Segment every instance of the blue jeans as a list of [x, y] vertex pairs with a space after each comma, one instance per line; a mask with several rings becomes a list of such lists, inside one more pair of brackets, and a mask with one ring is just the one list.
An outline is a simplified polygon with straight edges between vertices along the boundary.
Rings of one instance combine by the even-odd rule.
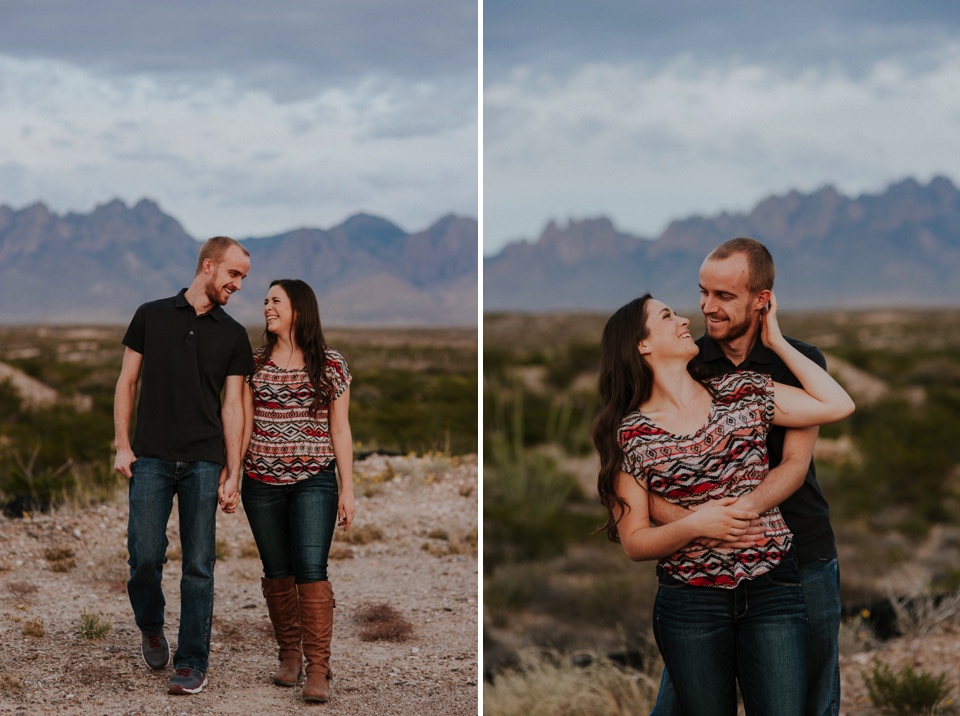
[[175, 668], [189, 667], [206, 673], [208, 665], [212, 616], [213, 612], [217, 495], [221, 465], [207, 461], [175, 462], [140, 456], [131, 466], [132, 474], [129, 484], [129, 503], [128, 540], [130, 575], [127, 587], [136, 622], [143, 635], [157, 635], [163, 630], [165, 601], [161, 582], [168, 543], [166, 531], [174, 496], [177, 495], [182, 562], [182, 574], [180, 584], [181, 609], [177, 648], [173, 659]]
[[293, 575], [297, 584], [327, 580], [327, 562], [337, 518], [338, 488], [335, 471], [329, 470], [289, 485], [271, 484], [243, 476], [241, 496], [243, 505], [260, 554], [265, 578], [280, 579]]
[[654, 633], [658, 646], [673, 680], [680, 709], [685, 716], [735, 716], [737, 709], [736, 685], [739, 681], [747, 715], [802, 716], [804, 712], [807, 676], [807, 615], [794, 559], [786, 559], [774, 569], [754, 579], [742, 581], [735, 589], [689, 586], [667, 575], [662, 575], [654, 609]]
[[[806, 712], [807, 716], [838, 716], [840, 705], [840, 681], [838, 655], [838, 640], [841, 610], [838, 561], [834, 558], [799, 565], [799, 574], [808, 616], [808, 688]], [[657, 701], [650, 716], [681, 716], [679, 704], [668, 671], [664, 669]]]

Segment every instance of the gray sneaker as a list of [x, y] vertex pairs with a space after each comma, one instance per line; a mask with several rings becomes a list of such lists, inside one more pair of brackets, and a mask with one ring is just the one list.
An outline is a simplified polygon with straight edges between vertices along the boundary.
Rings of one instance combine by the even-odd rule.
[[141, 650], [143, 658], [148, 667], [154, 670], [162, 670], [166, 668], [170, 660], [170, 652], [168, 643], [162, 632], [157, 635], [142, 635]]
[[190, 694], [195, 694], [201, 692], [208, 682], [204, 673], [192, 668], [185, 667], [183, 668], [178, 668], [168, 687], [168, 693], [177, 695]]

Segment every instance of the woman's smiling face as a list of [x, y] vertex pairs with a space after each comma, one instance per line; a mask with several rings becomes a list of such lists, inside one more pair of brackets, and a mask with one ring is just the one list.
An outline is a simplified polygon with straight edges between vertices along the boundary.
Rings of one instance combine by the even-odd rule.
[[280, 284], [270, 287], [264, 302], [264, 314], [267, 325], [267, 330], [277, 335], [288, 335], [292, 332], [294, 323], [294, 312], [289, 297]]

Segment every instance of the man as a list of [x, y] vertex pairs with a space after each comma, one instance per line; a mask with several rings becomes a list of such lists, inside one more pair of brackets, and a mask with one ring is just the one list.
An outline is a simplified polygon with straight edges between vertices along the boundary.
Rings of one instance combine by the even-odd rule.
[[[788, 429], [772, 425], [767, 441], [771, 472], [753, 492], [738, 499], [737, 506], [762, 514], [777, 505], [794, 536], [802, 590], [808, 611], [808, 688], [806, 714], [813, 716], [835, 716], [839, 713], [840, 697], [838, 638], [840, 619], [839, 574], [836, 545], [829, 519], [829, 508], [818, 485], [812, 456], [818, 428]], [[771, 375], [776, 382], [799, 386], [799, 382], [774, 353], [763, 345], [760, 336], [760, 320], [773, 288], [775, 269], [772, 257], [764, 245], [751, 238], [735, 238], [720, 245], [703, 261], [699, 277], [701, 310], [706, 322], [706, 334], [696, 341], [701, 351], [693, 361], [711, 377], [737, 370], [749, 370]], [[680, 713], [669, 675], [665, 670], [658, 699], [651, 716], [667, 716]], [[680, 518], [686, 510], [658, 499], [650, 508], [654, 520], [660, 524]], [[789, 343], [824, 368], [825, 360], [816, 347], [788, 337]]]
[[[216, 504], [230, 510], [238, 502], [243, 428], [242, 391], [244, 376], [253, 372], [251, 347], [245, 329], [222, 310], [232, 294], [239, 289], [250, 268], [249, 254], [234, 238], [212, 237], [201, 247], [194, 281], [176, 296], [143, 304], [137, 311], [122, 341], [126, 347], [115, 397], [116, 470], [130, 480], [128, 539], [130, 574], [128, 593], [140, 633], [143, 659], [151, 669], [163, 670], [171, 659], [163, 629], [165, 600], [161, 585], [167, 543], [166, 526], [177, 494], [182, 564], [180, 626], [169, 694], [198, 694], [206, 686], [214, 590]], [[141, 384], [136, 431], [132, 446], [129, 437], [138, 380]]]

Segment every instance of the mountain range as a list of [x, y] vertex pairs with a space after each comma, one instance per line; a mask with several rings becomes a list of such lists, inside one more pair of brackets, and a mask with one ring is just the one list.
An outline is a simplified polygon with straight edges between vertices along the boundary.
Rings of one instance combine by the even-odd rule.
[[[421, 232], [410, 234], [383, 218], [358, 213], [332, 229], [303, 228], [269, 237], [239, 239], [251, 254], [251, 270], [240, 291], [232, 297], [226, 310], [247, 326], [262, 323], [262, 303], [271, 279], [300, 277], [316, 290], [324, 324], [382, 326], [477, 325], [477, 265], [478, 225], [476, 219], [448, 215]], [[192, 280], [201, 243], [187, 234], [177, 220], [163, 212], [155, 202], [144, 198], [131, 208], [118, 199], [99, 206], [88, 214], [56, 215], [41, 202], [19, 210], [0, 205], [0, 323], [73, 323], [126, 324], [140, 303], [174, 294]]]
[[910, 178], [891, 185], [883, 193], [848, 198], [829, 185], [808, 195], [796, 191], [765, 199], [748, 213], [725, 213], [711, 217], [696, 216], [671, 223], [659, 237], [651, 239], [620, 232], [608, 218], [570, 220], [564, 227], [550, 221], [536, 242], [517, 241], [484, 260], [484, 311], [612, 310], [647, 291], [678, 309], [698, 306], [697, 272], [704, 257], [722, 240], [749, 235], [767, 244], [777, 264], [776, 295], [784, 309], [960, 306], [960, 192], [947, 177], [935, 177], [925, 186]]

